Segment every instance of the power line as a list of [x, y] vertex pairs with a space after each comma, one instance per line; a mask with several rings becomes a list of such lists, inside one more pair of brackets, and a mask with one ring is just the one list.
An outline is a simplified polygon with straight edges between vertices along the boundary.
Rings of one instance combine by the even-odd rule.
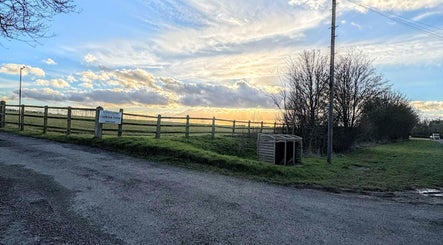
[[[410, 28], [423, 32], [440, 41], [443, 41], [443, 29], [438, 28], [422, 22], [416, 21], [406, 18], [402, 16], [391, 13], [386, 13], [378, 9], [353, 0], [348, 0], [348, 2], [384, 17], [391, 20], [404, 25]], [[253, 73], [253, 75], [244, 76], [243, 78], [273, 77], [278, 77], [283, 75], [291, 74], [286, 72], [277, 74], [275, 73], [265, 71], [261, 73]], [[272, 58], [273, 59], [283, 58], [290, 57], [293, 55], [297, 55], [299, 53], [295, 53], [290, 55], [279, 55]], [[281, 65], [273, 65], [269, 66], [267, 65], [262, 65], [263, 68], [271, 67], [272, 70], [278, 69]], [[232, 70], [237, 70], [234, 68], [228, 68], [224, 67], [226, 68], [218, 69], [222, 72], [228, 72]], [[392, 44], [405, 42], [403, 41], [398, 41], [396, 42], [391, 42]], [[442, 34], [439, 33], [442, 32]]]
[[402, 16], [391, 13], [387, 14], [376, 8], [372, 7], [369, 6], [362, 3], [357, 3], [353, 1], [349, 0], [347, 0], [351, 3], [375, 13], [391, 20], [409, 27], [410, 28], [423, 32], [430, 35], [430, 36], [439, 40], [443, 41], [443, 35], [439, 33], [439, 32], [443, 31], [443, 30], [433, 26], [417, 21], [411, 20]]
[[[364, 4], [360, 2], [360, 3], [356, 2], [352, 0], [347, 1], [357, 6], [361, 7], [377, 14], [391, 20], [404, 25], [412, 29], [419, 30], [417, 31], [423, 32], [440, 41], [443, 41], [443, 29], [424, 23], [406, 18], [402, 16], [391, 13], [385, 13], [378, 9]], [[264, 72], [266, 73], [256, 74], [256, 72], [254, 76], [244, 77], [247, 78], [259, 77], [259, 75], [267, 77], [276, 77], [281, 74], [268, 73]], [[284, 57], [288, 57], [288, 55], [282, 55], [274, 57], [275, 58]], [[270, 67], [279, 67], [274, 65]], [[404, 41], [397, 41], [400, 43]], [[224, 71], [228, 69], [222, 69]]]

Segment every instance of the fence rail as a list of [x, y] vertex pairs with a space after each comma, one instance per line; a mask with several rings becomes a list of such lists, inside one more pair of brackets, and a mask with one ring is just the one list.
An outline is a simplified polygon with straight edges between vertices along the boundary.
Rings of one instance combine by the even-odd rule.
[[102, 135], [131, 136], [147, 136], [151, 135], [157, 138], [167, 135], [181, 135], [185, 136], [206, 134], [210, 135], [214, 138], [216, 134], [231, 135], [261, 133], [274, 133], [286, 131], [290, 128], [286, 125], [275, 122], [261, 122], [222, 119], [213, 117], [211, 118], [191, 118], [189, 115], [185, 117], [179, 117], [156, 115], [158, 116], [136, 114], [132, 113], [125, 113], [123, 109], [118, 110], [121, 114], [122, 119], [120, 124], [115, 124], [99, 123], [99, 117], [102, 107], [93, 108], [59, 107], [6, 104], [6, 101], [0, 101], [0, 128], [9, 127], [16, 127], [20, 130], [40, 130], [44, 133], [49, 132], [56, 132], [63, 133], [67, 135], [74, 134], [91, 134], [101, 139]]

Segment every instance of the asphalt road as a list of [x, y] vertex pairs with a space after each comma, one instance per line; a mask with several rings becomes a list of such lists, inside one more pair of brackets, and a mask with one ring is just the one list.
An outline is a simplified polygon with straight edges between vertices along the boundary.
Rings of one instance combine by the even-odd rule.
[[355, 194], [331, 193], [323, 191], [279, 186], [155, 163], [93, 148], [23, 137], [0, 132], [0, 244], [119, 244], [329, 244], [443, 244], [443, 205], [401, 203], [381, 198]]

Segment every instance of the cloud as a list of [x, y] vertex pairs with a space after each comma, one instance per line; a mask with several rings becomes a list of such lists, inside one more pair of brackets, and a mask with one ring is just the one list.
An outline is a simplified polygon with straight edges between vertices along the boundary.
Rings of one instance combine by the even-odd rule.
[[[427, 65], [434, 65], [440, 63], [443, 58], [443, 42], [438, 39], [434, 39], [425, 34], [419, 34], [415, 35], [407, 35], [390, 38], [383, 38], [351, 43], [344, 43], [340, 46], [345, 49], [354, 48], [364, 50], [365, 53], [374, 58], [374, 63], [384, 65], [388, 64], [393, 65], [407, 65], [416, 64]], [[443, 36], [443, 31], [439, 33]]]
[[75, 77], [72, 75], [68, 75], [66, 78], [67, 81], [70, 82], [76, 82], [77, 81]]
[[351, 22], [350, 24], [360, 30], [362, 30], [362, 26], [361, 25], [354, 22]]
[[50, 86], [58, 88], [65, 88], [69, 87], [69, 83], [62, 79], [50, 79], [52, 80], [37, 79], [36, 82], [38, 85], [45, 86]]
[[[223, 66], [234, 64], [246, 64], [252, 62], [246, 58], [259, 59], [265, 65], [272, 62], [265, 56], [261, 56], [264, 52], [273, 58], [277, 52], [281, 57], [294, 52], [303, 49], [303, 44], [315, 45], [315, 42], [308, 42], [305, 33], [323, 24], [329, 17], [329, 13], [320, 10], [310, 9], [304, 9], [288, 6], [288, 2], [272, 1], [211, 1], [170, 1], [166, 4], [162, 1], [152, 1], [150, 7], [164, 10], [164, 16], [155, 15], [150, 18], [160, 18], [153, 20], [145, 20], [150, 16], [143, 16], [144, 20], [160, 25], [161, 29], [157, 32], [148, 36], [140, 36], [140, 39], [124, 39], [108, 41], [101, 43], [88, 43], [76, 48], [82, 52], [93, 53], [97, 63], [111, 68], [124, 67], [135, 67], [152, 70], [157, 74], [163, 76], [172, 76], [182, 79], [191, 78], [195, 80], [206, 79], [213, 79], [215, 75], [209, 78], [201, 76], [212, 72], [216, 74], [227, 74], [226, 78], [217, 76], [216, 80], [229, 79], [240, 79], [244, 76], [234, 77], [228, 73], [238, 73], [234, 71], [226, 71]], [[255, 72], [253, 67], [243, 66], [250, 74], [263, 73], [263, 69]], [[202, 69], [206, 66], [217, 67], [216, 70]]]
[[25, 65], [15, 64], [2, 64], [2, 66], [0, 68], [0, 73], [12, 75], [15, 75], [19, 73], [20, 68], [24, 66]]
[[440, 0], [419, 0], [421, 1], [413, 0], [388, 0], [384, 1], [376, 0], [362, 0], [360, 1], [363, 6], [368, 6], [382, 10], [393, 10], [406, 11], [410, 11], [427, 8], [429, 9], [443, 4]]
[[[186, 28], [180, 27], [181, 28], [172, 27], [153, 42], [163, 51], [175, 56], [199, 56], [216, 55], [221, 53], [240, 52], [250, 45], [255, 44], [264, 40], [268, 40], [267, 44], [283, 39], [299, 40], [305, 37], [304, 32], [319, 25], [326, 19], [328, 15], [320, 11], [295, 9], [288, 11], [278, 6], [273, 6], [273, 12], [253, 2], [246, 3], [242, 1], [237, 3], [244, 6], [238, 6], [226, 4], [221, 6], [217, 11], [218, 15], [216, 20], [212, 20], [210, 24], [198, 28], [190, 27]], [[250, 11], [239, 12], [238, 9], [250, 9]], [[178, 42], [172, 42], [169, 40], [181, 40]], [[209, 13], [206, 15], [213, 15], [213, 12]], [[238, 21], [228, 21], [234, 19]]]
[[426, 12], [418, 15], [412, 18], [413, 21], [420, 21], [428, 17], [435, 15], [442, 15], [443, 13], [443, 11], [428, 11], [430, 12]]
[[123, 104], [134, 104], [157, 105], [166, 105], [169, 103], [169, 99], [166, 97], [157, 93], [143, 89], [131, 91], [113, 90], [106, 89], [104, 90], [96, 90], [85, 92], [74, 92], [67, 95], [67, 99], [76, 102], [93, 102], [97, 103], [104, 102], [102, 103]]
[[318, 0], [290, 0], [288, 3], [293, 6], [298, 6], [296, 7], [302, 6], [300, 7], [305, 7], [318, 10], [321, 9], [325, 9], [326, 6], [328, 6], [326, 1]]
[[103, 70], [95, 72], [90, 70], [82, 72], [81, 71], [79, 80], [82, 81], [85, 87], [94, 87], [94, 85], [109, 86], [119, 86], [128, 89], [138, 89], [148, 87], [155, 87], [154, 82], [155, 84], [154, 76], [146, 71], [138, 68], [134, 69], [129, 69], [113, 70], [106, 68]]
[[12, 63], [8, 64], [2, 64], [2, 66], [0, 66], [0, 73], [11, 75], [18, 75], [21, 67], [25, 66], [26, 68], [22, 70], [22, 75], [25, 76], [31, 74], [31, 75], [35, 75], [39, 77], [44, 77], [45, 75], [45, 71], [40, 68], [29, 66], [21, 64], [15, 64]]
[[39, 77], [44, 77], [45, 75], [45, 71], [40, 68], [30, 66], [26, 66], [26, 67], [23, 71], [23, 75], [27, 75], [30, 74], [35, 75]]
[[443, 101], [411, 101], [410, 104], [417, 110], [418, 110], [422, 117], [429, 119], [434, 119], [443, 118]]
[[[275, 57], [282, 58], [310, 47], [327, 47], [328, 35], [316, 36], [311, 31], [317, 28], [323, 28], [322, 34], [327, 31], [330, 15], [330, 1], [323, 0], [255, 1], [221, 1], [212, 0], [166, 1], [153, 0], [144, 6], [153, 12], [152, 16], [139, 16], [144, 22], [156, 27], [156, 31], [148, 36], [140, 35], [140, 39], [116, 39], [106, 42], [84, 44], [79, 48], [98, 64], [110, 67], [135, 67], [153, 70], [160, 76], [172, 76], [180, 79], [209, 80], [241, 79], [252, 74], [267, 74], [275, 72]], [[404, 11], [430, 9], [443, 6], [441, 0], [425, 0], [421, 1], [409, 0], [363, 0], [362, 4], [383, 10]], [[410, 43], [401, 44], [402, 40], [392, 40], [391, 50], [402, 57], [409, 53], [404, 50]], [[339, 4], [343, 15], [350, 11], [354, 11], [358, 5], [345, 1]], [[386, 49], [385, 40], [379, 39], [373, 49], [376, 55], [380, 53], [386, 57], [385, 53], [377, 52], [376, 48]], [[227, 69], [234, 64], [243, 64], [244, 69]], [[423, 36], [416, 42], [427, 42], [430, 36]], [[350, 25], [361, 28], [358, 22], [349, 21]], [[246, 62], [246, 57], [258, 61], [254, 64]], [[402, 48], [398, 51], [394, 51], [397, 42]], [[365, 44], [361, 42], [350, 44], [354, 46]], [[422, 51], [414, 51], [414, 57]], [[426, 55], [419, 55], [421, 59], [426, 59]], [[259, 62], [262, 66], [256, 71]], [[263, 69], [266, 65], [273, 68]], [[402, 37], [408, 42], [409, 37]], [[265, 52], [268, 56], [260, 57]], [[155, 12], [161, 10], [161, 15]]]
[[248, 108], [250, 107], [255, 108], [259, 107], [264, 108], [273, 108], [273, 103], [270, 94], [263, 90], [252, 86], [243, 80], [235, 82], [232, 86], [201, 83], [185, 83], [169, 78], [168, 79], [162, 78], [163, 85], [162, 88], [167, 91], [177, 95], [177, 103], [186, 106], [192, 106], [190, 107], [199, 106], [217, 107], [234, 108]]
[[421, 111], [428, 111], [426, 112], [433, 111], [442, 111], [443, 113], [443, 101], [410, 101], [411, 105], [415, 107], [417, 109]]
[[83, 44], [70, 52], [78, 52], [79, 49], [83, 52], [94, 52], [94, 62], [103, 66], [110, 67], [133, 67], [155, 69], [161, 68], [169, 63], [157, 57], [156, 55], [163, 56], [162, 51], [155, 44], [150, 41], [151, 37], [147, 37], [139, 40], [135, 39], [121, 39], [109, 41], [105, 41], [98, 43], [91, 43]]
[[153, 87], [155, 82], [154, 77], [153, 75], [141, 69], [124, 69], [122, 70], [118, 70], [114, 71], [111, 73], [113, 78], [117, 80], [119, 84], [123, 86], [125, 88], [133, 89], [137, 89], [145, 87]]
[[[156, 30], [147, 36], [142, 35], [137, 39], [115, 39], [99, 43], [91, 43], [83, 44], [75, 49], [92, 56], [97, 63], [111, 68], [128, 67], [135, 67], [152, 71], [158, 76], [171, 76], [181, 80], [206, 81], [222, 81], [264, 76], [278, 77], [278, 67], [283, 65], [284, 58], [306, 49], [322, 47], [328, 48], [328, 32], [330, 13], [330, 1], [325, 0], [253, 1], [218, 1], [214, 0], [200, 1], [196, 0], [182, 1], [173, 0], [167, 1], [153, 0], [145, 4], [151, 11], [155, 9], [163, 13], [150, 16], [138, 16], [146, 23]], [[436, 50], [442, 50], [438, 40], [434, 41], [426, 35], [412, 37], [408, 36], [349, 43], [339, 40], [339, 47], [363, 47], [370, 56], [383, 64], [416, 63], [423, 61], [429, 62], [429, 56], [434, 61], [442, 58], [441, 52]], [[425, 10], [443, 5], [440, 0], [391, 0], [387, 1], [371, 0], [363, 0], [362, 4], [382, 10], [397, 11]], [[357, 5], [345, 0], [339, 4], [342, 16], [351, 11], [355, 11]], [[362, 29], [361, 23], [350, 19], [346, 23], [359, 29]], [[136, 85], [132, 82], [125, 83], [119, 80], [121, 86], [131, 88]], [[429, 49], [434, 44], [436, 49]], [[353, 34], [354, 39], [360, 38]], [[339, 38], [344, 35], [337, 34]]]
[[91, 83], [95, 81], [105, 81], [110, 80], [111, 76], [110, 77], [110, 73], [103, 71], [96, 72], [89, 70], [82, 72], [79, 74], [81, 75], [80, 80], [85, 83]]
[[[376, 0], [361, 0], [357, 1], [338, 1], [338, 8], [352, 9], [356, 9], [361, 12], [366, 12], [368, 9], [365, 7], [375, 8], [384, 11], [410, 11], [422, 9], [429, 9], [437, 7], [442, 5], [442, 2], [439, 0], [423, 0], [419, 1], [415, 0], [382, 0], [384, 1]], [[329, 9], [331, 5], [330, 0], [289, 0], [288, 3], [293, 6], [314, 9]]]
[[88, 53], [88, 54], [84, 56], [84, 61], [87, 63], [92, 63], [98, 59], [93, 55]]
[[48, 102], [53, 101], [65, 101], [66, 97], [60, 92], [49, 88], [46, 88], [42, 89], [24, 89], [23, 92], [23, 97], [25, 97], [31, 99]]
[[218, 81], [222, 82], [243, 79], [257, 79], [265, 77], [274, 77], [274, 83], [278, 83], [279, 69], [285, 65], [285, 58], [289, 55], [297, 53], [297, 50], [290, 48], [271, 49], [265, 51], [247, 52], [240, 54], [221, 55], [205, 57], [207, 56], [178, 60], [174, 61], [174, 65], [163, 69], [161, 74], [165, 76], [171, 76], [181, 80], [213, 81]]
[[45, 60], [42, 61], [45, 63], [49, 65], [56, 65], [57, 64], [53, 59], [49, 58]]
[[84, 103], [96, 105], [101, 103], [120, 104], [145, 105], [167, 105], [171, 102], [168, 97], [153, 91], [151, 91], [144, 89], [129, 91], [106, 89], [87, 91], [68, 91], [63, 93], [59, 91], [48, 88], [41, 89], [23, 89], [23, 96], [28, 99], [32, 99], [49, 102], [57, 102], [62, 101], [67, 102]]
[[[161, 9], [165, 16], [142, 16], [143, 20], [149, 23], [158, 23], [157, 31], [149, 36], [140, 36], [140, 39], [115, 39], [101, 43], [87, 43], [78, 48], [93, 57], [96, 62], [109, 68], [134, 67], [151, 71], [158, 76], [170, 76], [180, 80], [203, 81], [228, 81], [272, 76], [276, 78], [274, 83], [278, 83], [278, 68], [284, 65], [284, 58], [306, 49], [322, 47], [327, 48], [327, 35], [323, 38], [312, 36], [311, 30], [322, 28], [327, 31], [330, 14], [330, 1], [305, 0], [297, 1], [222, 1], [176, 1], [172, 0], [167, 2], [152, 0], [149, 7], [153, 9]], [[429, 51], [429, 45], [442, 45], [429, 39], [429, 36], [423, 35], [412, 39], [407, 36], [389, 40], [381, 39], [355, 43], [340, 42], [341, 47], [363, 47], [371, 57], [377, 57], [376, 61], [385, 64], [396, 64], [404, 62], [417, 62], [442, 59], [441, 52]], [[365, 0], [363, 4], [382, 9], [407, 9], [430, 8], [437, 5], [442, 1], [377, 1]], [[139, 83], [140, 79], [116, 80], [124, 88], [139, 88], [148, 84]], [[355, 4], [343, 3], [345, 7], [342, 14], [355, 8]], [[349, 25], [361, 29], [361, 24], [349, 19]]]
[[92, 89], [94, 88], [92, 87], [94, 87], [92, 83], [81, 83], [80, 86], [85, 88]]
[[[221, 83], [219, 84], [200, 82], [181, 81], [170, 77], [155, 77], [150, 73], [141, 69], [127, 69], [115, 70], [105, 69], [107, 70], [95, 71], [88, 70], [77, 74], [69, 79], [77, 81], [71, 86], [65, 79], [55, 79], [49, 80], [39, 79], [35, 82], [41, 86], [48, 86], [60, 88], [65, 88], [70, 87], [72, 91], [66, 91], [65, 96], [67, 100], [71, 100], [77, 102], [96, 102], [112, 103], [116, 104], [120, 103], [170, 105], [195, 107], [196, 106], [203, 106], [237, 108], [272, 108], [273, 106], [271, 95], [275, 89], [268, 84], [266, 86], [252, 85], [245, 80], [239, 80], [234, 83], [226, 84]], [[79, 87], [85, 88], [82, 92]], [[75, 83], [79, 88], [75, 88]]]

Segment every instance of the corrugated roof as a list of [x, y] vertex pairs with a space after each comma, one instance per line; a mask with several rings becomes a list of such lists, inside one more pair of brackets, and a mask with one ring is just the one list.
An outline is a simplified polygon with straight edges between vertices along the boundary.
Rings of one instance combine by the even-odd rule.
[[267, 137], [272, 139], [276, 141], [283, 140], [285, 141], [290, 140], [302, 140], [302, 137], [296, 135], [282, 134], [259, 134], [260, 137]]

